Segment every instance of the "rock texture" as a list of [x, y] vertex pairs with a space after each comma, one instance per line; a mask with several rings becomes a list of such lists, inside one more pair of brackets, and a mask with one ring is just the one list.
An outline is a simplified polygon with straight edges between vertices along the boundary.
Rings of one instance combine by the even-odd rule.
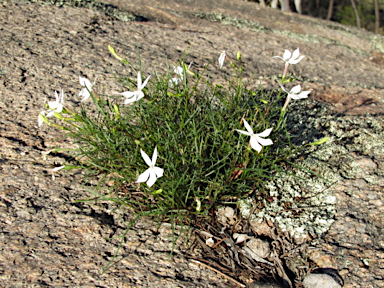
[[[185, 258], [182, 253], [183, 246], [178, 247], [173, 258], [168, 258], [171, 245], [169, 228], [158, 227], [147, 219], [140, 220], [128, 233], [116, 260], [104, 274], [100, 273], [112, 258], [120, 242], [110, 238], [122, 235], [127, 224], [132, 218], [129, 211], [119, 210], [111, 214], [112, 204], [100, 202], [74, 203], [91, 195], [76, 182], [82, 176], [74, 172], [57, 174], [53, 181], [50, 169], [63, 163], [68, 157], [64, 152], [47, 155], [45, 160], [42, 153], [55, 147], [70, 148], [73, 144], [53, 129], [44, 126], [38, 130], [37, 116], [43, 105], [44, 97], [54, 97], [54, 91], [64, 87], [69, 105], [78, 105], [77, 96], [81, 88], [78, 82], [79, 74], [92, 79], [99, 75], [96, 90], [111, 94], [122, 91], [113, 74], [132, 76], [132, 71], [109, 54], [107, 46], [111, 45], [133, 63], [137, 63], [137, 51], [140, 51], [144, 71], [148, 73], [166, 70], [166, 61], [173, 66], [189, 49], [186, 62], [195, 61], [194, 69], [201, 69], [209, 60], [216, 64], [220, 51], [225, 50], [233, 57], [238, 50], [242, 50], [247, 79], [262, 77], [261, 84], [268, 88], [273, 83], [271, 77], [282, 72], [282, 63], [270, 56], [281, 55], [285, 49], [293, 50], [299, 47], [307, 58], [291, 69], [306, 88], [314, 89], [312, 97], [329, 119], [322, 126], [312, 127], [323, 134], [329, 131], [345, 152], [348, 161], [358, 168], [356, 174], [344, 176], [334, 189], [338, 202], [335, 222], [328, 233], [310, 245], [306, 252], [317, 267], [331, 267], [339, 270], [346, 287], [384, 287], [383, 188], [384, 184], [383, 133], [383, 38], [348, 27], [293, 14], [270, 10], [248, 2], [223, 0], [195, 1], [168, 1], [134, 0], [130, 1], [108, 0], [107, 4], [114, 6], [107, 14], [102, 11], [106, 6], [71, 7], [69, 2], [56, 1], [56, 6], [44, 2], [4, 1], [0, 2], [0, 161], [1, 165], [0, 184], [0, 287], [96, 287], [230, 287], [233, 283]], [[222, 75], [214, 75], [215, 82], [230, 72], [223, 68]], [[117, 18], [112, 11], [120, 11]], [[121, 11], [128, 11], [123, 18]], [[314, 105], [308, 102], [301, 105]]]

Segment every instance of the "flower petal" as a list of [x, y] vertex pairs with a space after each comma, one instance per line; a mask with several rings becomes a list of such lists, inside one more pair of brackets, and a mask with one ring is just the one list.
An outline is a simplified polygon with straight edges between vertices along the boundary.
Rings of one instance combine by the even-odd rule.
[[305, 56], [303, 55], [301, 56], [297, 59], [290, 59], [288, 62], [291, 64], [296, 64], [302, 60]]
[[65, 168], [65, 165], [57, 167], [56, 167], [51, 170], [53, 172], [55, 172], [64, 168]]
[[138, 91], [124, 91], [126, 92], [118, 93], [121, 95], [127, 98], [131, 98], [131, 97], [135, 96]]
[[221, 69], [223, 66], [226, 55], [225, 51], [222, 51], [220, 55], [218, 60], [219, 62], [219, 68]]
[[257, 136], [255, 137], [257, 137], [257, 141], [263, 146], [266, 146], [274, 144], [272, 143], [274, 142], [270, 139], [264, 139]]
[[295, 94], [300, 93], [301, 89], [301, 85], [300, 84], [295, 86], [290, 90], [290, 94]]
[[242, 134], [249, 136], [250, 136], [252, 135], [248, 132], [241, 130], [235, 129], [236, 131]]
[[46, 112], [45, 111], [41, 111], [39, 114], [38, 119], [38, 127], [41, 127], [44, 122], [42, 117], [40, 117], [40, 115], [45, 116], [46, 116]]
[[60, 103], [63, 104], [64, 104], [64, 94], [65, 96], [63, 89], [61, 89], [61, 96]]
[[153, 168], [157, 177], [158, 178], [162, 177], [164, 172], [164, 169], [157, 167], [155, 167]]
[[55, 111], [49, 110], [48, 109], [48, 114], [47, 112], [46, 117], [52, 117], [53, 116]]
[[56, 90], [55, 93], [56, 102], [60, 102], [60, 98], [58, 93], [57, 92]]
[[91, 89], [92, 88], [92, 84], [91, 83], [87, 78], [82, 78], [84, 77], [79, 76], [79, 81], [80, 85], [87, 87], [89, 88], [87, 89]]
[[139, 70], [137, 77], [137, 86], [138, 90], [142, 90], [139, 88], [143, 85], [142, 84], [141, 74]]
[[252, 136], [250, 140], [250, 144], [252, 148], [260, 153], [260, 152], [262, 148], [262, 147], [258, 142], [256, 137], [254, 136]]
[[291, 92], [285, 88], [280, 82], [278, 82], [280, 86], [283, 90], [284, 91], [289, 94]]
[[63, 109], [63, 105], [64, 104], [60, 103], [59, 104], [55, 111], [53, 112], [60, 113], [61, 113]]
[[136, 183], [140, 183], [145, 182], [147, 181], [150, 175], [150, 169], [147, 169], [144, 173], [140, 174], [137, 180], [136, 179]]
[[285, 51], [283, 55], [283, 60], [286, 61], [290, 59], [292, 54], [291, 53], [289, 50], [285, 49]]
[[254, 134], [253, 131], [253, 130], [246, 120], [243, 118], [244, 125], [247, 130], [250, 134], [250, 135]]
[[152, 75], [148, 76], [142, 85], [140, 85], [140, 88], [138, 85], [140, 92], [143, 88], [144, 90], [144, 88], [147, 84], [149, 79], [151, 76]]
[[149, 187], [150, 187], [156, 182], [157, 178], [154, 170], [151, 170], [149, 173], [149, 178], [147, 182], [146, 182]]
[[61, 104], [57, 101], [52, 101], [48, 102], [48, 105], [50, 109], [57, 109], [59, 106]]
[[297, 48], [292, 54], [291, 60], [294, 60], [298, 58], [300, 53], [299, 50], [299, 48]]
[[261, 137], [265, 137], [269, 136], [272, 130], [272, 128], [268, 128], [270, 129], [267, 129], [264, 131], [258, 134], [255, 135]]
[[175, 73], [180, 76], [183, 77], [183, 68], [179, 66], [175, 67], [174, 65], [174, 71], [173, 69], [174, 73]]
[[180, 84], [182, 80], [182, 78], [171, 78], [173, 79], [169, 80], [169, 85], [172, 89], [173, 85], [177, 85], [176, 86]]
[[81, 103], [82, 102], [83, 102], [87, 100], [90, 96], [90, 95], [89, 91], [85, 88], [83, 88], [80, 92], [78, 96], [81, 97], [82, 97]]
[[152, 158], [152, 162], [151, 162], [153, 166], [155, 165], [157, 158], [157, 146], [155, 146], [155, 147]]
[[142, 157], [147, 165], [150, 167], [153, 166], [153, 165], [148, 155], [141, 149], [140, 150]]
[[306, 98], [308, 97], [308, 94], [312, 91], [303, 91], [299, 94], [289, 96], [291, 97], [291, 98], [296, 100]]

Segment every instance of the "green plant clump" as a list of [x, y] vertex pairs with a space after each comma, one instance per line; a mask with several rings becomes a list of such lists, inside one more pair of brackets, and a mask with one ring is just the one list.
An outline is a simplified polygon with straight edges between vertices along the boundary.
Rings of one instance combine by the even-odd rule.
[[[299, 57], [299, 49], [292, 53], [287, 50], [281, 58], [285, 63], [283, 77], [280, 82], [281, 89], [268, 92], [262, 90], [250, 91], [242, 79], [243, 69], [240, 52], [232, 59], [223, 51], [220, 56], [219, 63], [221, 69], [225, 59], [229, 60], [235, 74], [225, 87], [211, 84], [207, 75], [207, 65], [200, 73], [190, 65], [183, 63], [164, 75], [155, 73], [142, 82], [141, 73], [126, 60], [117, 55], [114, 49], [109, 46], [109, 50], [117, 59], [130, 66], [138, 74], [137, 81], [126, 78], [119, 79], [130, 89], [119, 96], [110, 97], [98, 95], [93, 88], [95, 84], [80, 76], [80, 83], [85, 87], [80, 93], [84, 101], [91, 100], [96, 108], [92, 111], [85, 103], [80, 106], [80, 112], [74, 112], [64, 107], [64, 92], [56, 93], [56, 101], [48, 102], [45, 110], [39, 114], [39, 127], [44, 123], [62, 130], [76, 142], [78, 147], [75, 157], [79, 164], [75, 166], [64, 165], [53, 170], [79, 168], [85, 169], [90, 177], [99, 176], [100, 182], [92, 192], [96, 199], [110, 200], [133, 209], [137, 218], [143, 216], [153, 216], [159, 221], [166, 221], [183, 226], [193, 225], [194, 221], [210, 217], [218, 205], [235, 204], [254, 193], [263, 194], [270, 180], [283, 171], [291, 156], [298, 153], [303, 147], [294, 146], [286, 126], [289, 99], [305, 99], [310, 91], [302, 91], [299, 84], [288, 91], [283, 85], [294, 80], [286, 76], [288, 65], [298, 63], [304, 56]], [[107, 193], [104, 188], [106, 181], [114, 183]], [[53, 123], [50, 119], [53, 115], [61, 124]], [[317, 146], [327, 139], [312, 143]], [[270, 197], [269, 192], [265, 193], [266, 197]]]

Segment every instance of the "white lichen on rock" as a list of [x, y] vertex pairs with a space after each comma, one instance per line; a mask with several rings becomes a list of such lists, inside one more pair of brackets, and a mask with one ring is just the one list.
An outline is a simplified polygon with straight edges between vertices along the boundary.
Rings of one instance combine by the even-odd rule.
[[[297, 112], [291, 116], [293, 121], [289, 130], [295, 131], [300, 137], [301, 144], [310, 142], [321, 136], [326, 136], [330, 138], [328, 142], [317, 147], [311, 147], [307, 152], [305, 159], [295, 164], [305, 168], [288, 167], [285, 173], [281, 173], [265, 185], [265, 191], [259, 191], [255, 197], [242, 200], [239, 204], [239, 208], [243, 217], [259, 221], [268, 220], [273, 222], [283, 231], [287, 231], [296, 238], [305, 238], [307, 234], [320, 235], [326, 232], [334, 221], [336, 198], [332, 190], [332, 183], [336, 184], [348, 179], [354, 179], [357, 175], [370, 183], [378, 181], [376, 175], [365, 175], [362, 168], [357, 160], [356, 155], [384, 155], [384, 148], [382, 144], [384, 139], [383, 122], [369, 115], [362, 117], [341, 116], [335, 117], [322, 105], [313, 104], [314, 109], [309, 109], [300, 103], [292, 110]], [[308, 172], [309, 169], [318, 175]], [[297, 160], [300, 155], [296, 155]]]

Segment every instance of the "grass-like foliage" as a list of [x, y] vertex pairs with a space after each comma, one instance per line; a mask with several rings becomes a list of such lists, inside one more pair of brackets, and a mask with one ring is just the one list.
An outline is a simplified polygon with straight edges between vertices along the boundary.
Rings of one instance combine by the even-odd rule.
[[[280, 171], [286, 160], [301, 148], [292, 146], [289, 132], [286, 128], [286, 121], [289, 114], [286, 109], [289, 99], [305, 98], [309, 92], [300, 92], [300, 87], [295, 87], [290, 91], [283, 89], [266, 92], [262, 90], [250, 91], [242, 80], [242, 65], [240, 52], [233, 61], [223, 52], [220, 58], [220, 67], [226, 58], [230, 60], [234, 75], [225, 86], [211, 85], [206, 68], [197, 70], [181, 61], [181, 65], [162, 75], [156, 73], [142, 83], [141, 75], [145, 75], [145, 71], [137, 71], [138, 79], [119, 78], [130, 91], [121, 93], [119, 97], [98, 95], [89, 80], [80, 77], [80, 83], [85, 87], [80, 93], [84, 100], [92, 99], [95, 109], [90, 109], [88, 103], [79, 107], [79, 112], [70, 111], [63, 106], [64, 98], [56, 94], [56, 101], [47, 103], [48, 110], [39, 114], [39, 124], [45, 123], [63, 129], [79, 145], [75, 156], [81, 164], [77, 166], [86, 169], [90, 177], [98, 176], [100, 183], [94, 193], [97, 199], [107, 199], [132, 208], [138, 217], [145, 215], [155, 216], [158, 220], [189, 226], [198, 218], [209, 217], [218, 205], [233, 203], [255, 191], [264, 191], [264, 185]], [[292, 80], [285, 77], [288, 65], [300, 60], [296, 51], [292, 57], [286, 53], [281, 58], [286, 64], [281, 85]], [[102, 189], [106, 180], [114, 183], [107, 193]], [[131, 65], [128, 61], [122, 58], [110, 47], [110, 51], [123, 63]], [[65, 124], [54, 124], [49, 119], [52, 115]], [[59, 168], [69, 169], [73, 166], [65, 165]], [[288, 92], [286, 105], [282, 105], [286, 96]]]

